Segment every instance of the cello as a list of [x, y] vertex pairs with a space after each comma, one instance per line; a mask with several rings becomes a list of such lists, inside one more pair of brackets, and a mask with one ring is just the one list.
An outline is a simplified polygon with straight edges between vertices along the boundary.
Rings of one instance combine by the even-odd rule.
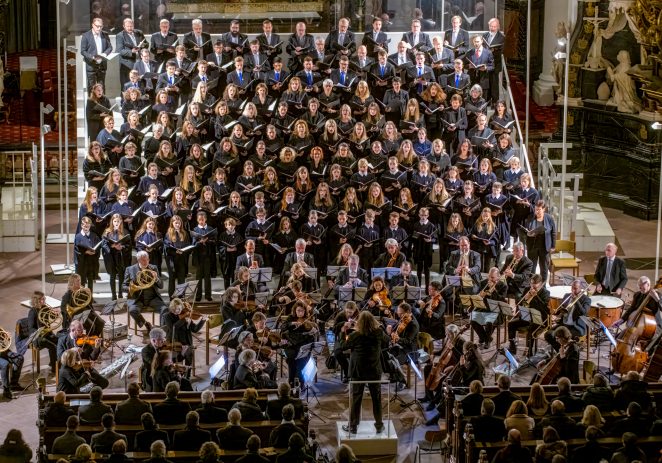
[[656, 328], [656, 321], [654, 316], [646, 309], [646, 305], [651, 297], [651, 292], [649, 291], [645, 298], [633, 314], [629, 318], [627, 322], [627, 327], [617, 341], [617, 345], [612, 355], [611, 364], [614, 371], [624, 374], [630, 371], [634, 371], [641, 372], [648, 359], [648, 354], [639, 346], [639, 342], [643, 340], [650, 340], [654, 335]]
[[456, 366], [452, 363], [453, 357], [454, 345], [455, 341], [461, 334], [469, 329], [471, 325], [467, 325], [462, 328], [454, 339], [448, 339], [445, 344], [439, 356], [437, 363], [432, 368], [425, 382], [425, 389], [432, 391], [436, 390], [439, 386], [449, 374], [444, 372], [449, 367]]

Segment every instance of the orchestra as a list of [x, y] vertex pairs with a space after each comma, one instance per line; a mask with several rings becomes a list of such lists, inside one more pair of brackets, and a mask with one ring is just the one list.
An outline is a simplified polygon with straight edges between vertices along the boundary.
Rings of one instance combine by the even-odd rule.
[[[81, 287], [92, 295], [101, 253], [110, 281], [111, 301], [126, 301], [128, 314], [149, 337], [142, 348], [139, 382], [143, 391], [163, 392], [172, 380], [183, 390], [193, 390], [194, 351], [207, 334], [227, 363], [227, 389], [275, 389], [280, 355], [289, 385], [305, 384], [304, 366], [321, 355], [313, 349], [329, 330], [336, 344], [322, 355], [335, 358], [343, 385], [353, 380], [347, 432], [357, 432], [365, 383], [382, 378], [382, 357], [393, 356], [400, 365], [416, 362], [425, 350], [432, 358], [422, 366], [427, 411], [443, 410], [444, 386], [469, 388], [473, 381], [484, 382], [496, 362], [481, 353], [491, 347], [521, 359], [534, 357], [534, 341], [539, 338], [551, 347], [551, 357], [535, 364], [537, 382], [548, 385], [564, 377], [579, 383], [579, 358], [585, 337], [593, 334], [585, 319], [602, 319], [593, 295], [623, 298], [627, 281], [625, 262], [612, 242], [597, 262], [592, 285], [577, 277], [560, 300], [550, 295], [549, 260], [556, 247], [556, 222], [520, 164], [504, 125], [512, 118], [492, 87], [497, 85], [501, 52], [490, 47], [504, 43], [497, 19], [489, 21], [489, 33], [471, 38], [456, 15], [447, 34], [429, 37], [416, 19], [391, 56], [378, 17], [359, 45], [345, 17], [323, 43], [317, 43], [300, 22], [283, 45], [268, 19], [259, 38], [250, 42], [234, 20], [228, 33], [214, 44], [198, 19], [177, 47], [168, 21], [163, 19], [148, 48], [141, 48], [142, 35], [129, 19], [123, 22], [122, 82], [156, 102], [147, 113], [127, 111], [121, 136], [106, 113], [89, 114], [90, 150], [84, 161], [87, 188], [74, 241], [75, 276], [71, 277], [61, 307], [62, 331], [54, 334], [38, 315], [49, 310], [42, 292], [35, 291], [28, 317], [39, 349], [48, 349], [51, 370], [60, 362], [57, 390], [77, 394], [87, 382], [106, 388], [110, 383], [95, 367], [105, 356], [104, 338], [86, 335], [83, 323], [65, 310]], [[617, 339], [612, 368], [621, 375], [646, 368], [658, 347], [662, 328], [662, 301], [647, 276], [639, 278], [639, 290], [610, 329]], [[104, 94], [105, 61], [98, 57], [93, 34], [81, 45], [92, 93], [89, 102], [110, 106]], [[377, 434], [383, 430], [380, 384], [369, 383]], [[209, 307], [221, 321], [221, 334], [204, 331]], [[151, 123], [151, 131], [141, 141], [118, 142]], [[5, 398], [10, 387], [5, 370], [5, 351], [0, 350]], [[141, 313], [148, 307], [159, 314], [157, 327]], [[491, 318], [494, 303], [512, 308]], [[526, 333], [526, 349], [518, 351], [518, 333]], [[491, 102], [498, 109], [488, 124], [487, 108]], [[193, 294], [182, 294], [178, 285], [195, 287]], [[483, 307], [466, 306], [466, 300], [482, 301]], [[493, 342], [502, 327], [508, 338]], [[431, 268], [438, 257], [441, 277]], [[101, 31], [100, 18], [92, 26]]]

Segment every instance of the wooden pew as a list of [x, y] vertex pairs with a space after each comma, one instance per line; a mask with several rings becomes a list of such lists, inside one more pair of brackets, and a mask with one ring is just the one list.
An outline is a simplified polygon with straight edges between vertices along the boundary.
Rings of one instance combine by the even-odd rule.
[[[168, 451], [166, 455], [166, 459], [178, 462], [196, 462], [199, 458], [199, 452], [185, 451]], [[233, 450], [226, 450], [220, 449], [220, 460], [224, 462], [233, 462], [247, 453], [245, 451]], [[279, 454], [283, 453], [287, 449], [263, 448], [259, 450], [261, 455], [274, 461]], [[127, 452], [127, 457], [134, 460], [136, 463], [150, 458], [150, 452]], [[50, 462], [55, 462], [62, 458], [68, 459], [68, 455], [48, 454], [46, 459]], [[103, 461], [108, 457], [106, 455], [95, 453], [92, 458], [96, 461]]]

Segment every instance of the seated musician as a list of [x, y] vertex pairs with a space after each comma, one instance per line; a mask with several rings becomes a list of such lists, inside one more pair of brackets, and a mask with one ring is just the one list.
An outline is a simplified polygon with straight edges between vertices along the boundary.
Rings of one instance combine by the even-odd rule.
[[[463, 353], [463, 348], [465, 341], [461, 336], [461, 332], [457, 325], [452, 324], [446, 327], [444, 345], [442, 353], [438, 358], [436, 363], [430, 362], [425, 365], [423, 373], [426, 380], [425, 395], [420, 402], [430, 402], [432, 406], [428, 406], [428, 411], [431, 411], [443, 396], [442, 392], [443, 380], [449, 377], [449, 374], [457, 364]], [[439, 377], [435, 389], [429, 389], [428, 385], [434, 383], [429, 380], [429, 375], [433, 373]]]
[[349, 256], [348, 266], [340, 271], [336, 281], [332, 283], [336, 290], [336, 298], [338, 295], [338, 288], [343, 287], [347, 288], [366, 287], [369, 285], [370, 279], [368, 272], [359, 266], [359, 255], [353, 254]]
[[246, 267], [250, 269], [254, 269], [259, 268], [264, 266], [264, 259], [262, 255], [256, 254], [255, 249], [256, 246], [254, 240], [246, 240], [245, 247], [245, 253], [243, 253], [237, 257], [235, 265], [235, 271], [242, 267]]
[[[572, 335], [571, 331], [567, 326], [561, 325], [554, 330], [554, 341], [557, 346], [558, 354], [551, 361], [556, 361], [560, 363], [560, 368], [555, 376], [550, 380], [553, 382], [560, 378], [565, 377], [569, 379], [572, 384], [579, 384], [579, 363], [580, 349], [576, 342], [572, 339]], [[541, 361], [536, 367], [540, 370], [546, 365], [546, 361]], [[536, 380], [541, 383], [541, 377]], [[547, 334], [549, 331], [544, 335], [547, 340]]]
[[[31, 306], [28, 313], [28, 325], [31, 334], [42, 328], [47, 328], [39, 319], [39, 314], [42, 310], [47, 311], [51, 310], [46, 304], [45, 294], [40, 291], [35, 291], [31, 299]], [[53, 375], [55, 372], [55, 367], [57, 360], [56, 351], [58, 339], [50, 330], [44, 330], [42, 334], [34, 341], [34, 345], [40, 350], [47, 349], [49, 354], [49, 366]]]
[[69, 335], [59, 338], [57, 346], [57, 356], [60, 360], [65, 351], [76, 347], [80, 353], [80, 357], [84, 360], [95, 360], [99, 357], [102, 344], [102, 339], [98, 337], [91, 338], [86, 336], [83, 324], [80, 320], [73, 320], [70, 325], [69, 330]]
[[254, 297], [256, 293], [260, 291], [257, 284], [252, 280], [249, 269], [244, 266], [240, 266], [236, 272], [236, 279], [229, 285], [238, 289], [241, 293], [240, 302], [249, 300], [249, 298]]
[[[250, 387], [258, 389], [265, 388], [275, 388], [277, 384], [269, 375], [265, 370], [266, 365], [257, 360], [255, 351], [249, 348], [241, 349], [238, 359], [239, 364], [233, 380], [232, 389], [245, 389]], [[252, 334], [246, 333], [248, 338], [252, 340]]]
[[57, 334], [58, 338], [66, 335], [69, 330], [69, 326], [71, 321], [67, 311], [67, 306], [72, 305], [72, 300], [73, 294], [81, 288], [81, 276], [75, 273], [74, 273], [69, 276], [67, 283], [67, 290], [62, 297], [60, 307], [60, 312], [62, 316], [62, 321], [61, 330]]
[[416, 275], [412, 274], [412, 269], [410, 261], [404, 261], [400, 266], [400, 273], [392, 277], [389, 283], [390, 288], [401, 286], [409, 286], [418, 287], [420, 286], [418, 278]]
[[300, 238], [295, 241], [295, 250], [286, 255], [284, 262], [281, 279], [285, 281], [289, 278], [292, 267], [295, 263], [298, 263], [308, 267], [315, 267], [315, 263], [313, 254], [306, 252], [306, 239]]
[[[90, 361], [82, 358], [78, 348], [72, 348], [65, 351], [60, 358], [61, 364], [58, 377], [57, 392], [62, 391], [68, 394], [76, 394], [80, 393], [80, 388], [90, 382], [104, 389], [109, 386], [109, 381], [101, 375], [93, 368], [89, 364]], [[71, 322], [73, 327], [75, 322]]]
[[530, 281], [530, 289], [518, 300], [518, 305], [535, 309], [541, 313], [542, 325], [538, 326], [533, 325], [532, 321], [523, 320], [519, 312], [519, 306], [513, 318], [509, 321], [508, 326], [509, 351], [515, 356], [517, 352], [516, 342], [517, 338], [517, 332], [521, 330], [526, 330], [527, 334], [527, 338], [528, 356], [532, 355], [533, 341], [533, 332], [542, 326], [547, 326], [547, 321], [549, 314], [548, 303], [549, 305], [550, 294], [539, 274], [532, 274]]
[[431, 281], [428, 285], [428, 296], [418, 302], [420, 312], [417, 317], [421, 333], [427, 333], [434, 339], [442, 339], [445, 335], [445, 323], [444, 319], [445, 309], [445, 303], [441, 294], [442, 286], [441, 282], [437, 281]]
[[245, 325], [247, 321], [247, 317], [244, 311], [239, 305], [241, 294], [240, 290], [234, 286], [229, 287], [224, 294], [224, 302], [221, 309], [221, 313], [224, 323], [230, 321], [234, 322], [235, 326], [241, 326]]
[[165, 392], [169, 383], [175, 381], [179, 386], [179, 390], [186, 391], [192, 391], [193, 389], [189, 380], [184, 376], [184, 372], [190, 368], [181, 365], [177, 365], [172, 362], [172, 352], [168, 351], [160, 351], [155, 356], [152, 363], [151, 372], [153, 387], [151, 392]]
[[[251, 323], [247, 330], [248, 331], [253, 334], [254, 341], [263, 347], [268, 347], [273, 350], [280, 348], [282, 340], [280, 334], [280, 330], [270, 329], [267, 326], [267, 317], [263, 312], [255, 311], [251, 318]], [[261, 357], [261, 352], [257, 352], [258, 356], [258, 360], [263, 361]]]
[[318, 333], [317, 323], [313, 320], [312, 308], [307, 308], [305, 302], [297, 300], [294, 305], [292, 315], [289, 316], [282, 331], [283, 338], [288, 342], [284, 347], [288, 369], [288, 380], [292, 386], [296, 377], [302, 383], [304, 382], [302, 371], [310, 357], [310, 355], [297, 359], [300, 349], [305, 345], [314, 342]]
[[[199, 333], [207, 320], [207, 317], [198, 313], [194, 314], [190, 306], [176, 297], [170, 304], [172, 310], [173, 304], [177, 319], [170, 330], [169, 338], [173, 344], [178, 343], [181, 347], [181, 351], [174, 351], [174, 359], [177, 363], [183, 361], [184, 365], [191, 366], [193, 365], [194, 348], [193, 343], [193, 333]], [[190, 378], [190, 370], [186, 370], [186, 376]], [[194, 316], [200, 319], [196, 322], [192, 321]]]
[[571, 292], [563, 297], [561, 304], [554, 315], [556, 319], [553, 321], [551, 329], [544, 334], [545, 339], [555, 352], [559, 351], [560, 345], [555, 338], [555, 332], [558, 327], [565, 326], [570, 332], [573, 337], [585, 336], [587, 328], [584, 322], [580, 317], [586, 316], [590, 308], [591, 301], [589, 297], [582, 288], [582, 282], [576, 278], [571, 285]]
[[[129, 266], [126, 270], [123, 286], [128, 295], [127, 303], [129, 315], [133, 318], [139, 327], [145, 326], [147, 332], [151, 331], [152, 327], [151, 323], [147, 322], [142, 315], [141, 310], [145, 307], [151, 307], [155, 312], [160, 314], [161, 319], [160, 323], [163, 324], [163, 319], [167, 311], [167, 307], [158, 290], [163, 289], [163, 283], [158, 275], [156, 267], [149, 262], [149, 254], [144, 251], [138, 251], [136, 256], [137, 260], [136, 264]], [[143, 272], [147, 272], [151, 273], [154, 280], [152, 285], [143, 289], [133, 289], [138, 282], [137, 277]]]
[[520, 242], [516, 242], [513, 246], [512, 254], [507, 257], [501, 269], [501, 274], [506, 277], [506, 282], [508, 286], [507, 296], [519, 300], [525, 292], [525, 288], [531, 276], [533, 268], [533, 263], [528, 257], [524, 255], [524, 244]]
[[392, 304], [389, 298], [389, 292], [381, 276], [374, 277], [370, 286], [364, 297], [363, 304], [364, 309], [369, 311], [377, 317], [386, 316], [384, 317], [394, 318], [391, 310]]
[[484, 376], [485, 368], [480, 354], [478, 351], [478, 347], [474, 342], [466, 341], [463, 346], [463, 355], [460, 357], [458, 370], [459, 378], [459, 385], [466, 387], [469, 387], [472, 381], [477, 380], [484, 382]]
[[14, 397], [12, 390], [21, 390], [22, 388], [19, 383], [22, 367], [25, 359], [21, 353], [13, 352], [11, 349], [11, 339], [6, 331], [0, 327], [0, 332], [3, 332], [7, 334], [8, 344], [7, 349], [0, 351], [0, 382], [3, 388], [3, 393], [2, 397], [6, 399], [13, 399]]
[[406, 259], [406, 255], [400, 252], [400, 247], [397, 240], [393, 238], [388, 238], [385, 242], [385, 246], [387, 251], [379, 255], [372, 268], [381, 268], [385, 267], [394, 268], [399, 268]]
[[254, 360], [260, 363], [260, 368], [253, 369], [259, 379], [260, 375], [257, 373], [265, 373], [270, 379], [275, 380], [277, 368], [276, 364], [271, 359], [272, 349], [267, 345], [268, 339], [263, 337], [261, 341], [257, 341], [252, 331], [246, 330], [240, 333], [238, 337], [238, 345], [235, 351], [235, 356], [234, 361], [230, 369], [230, 384], [234, 384], [234, 378], [238, 369], [241, 364], [240, 355], [243, 351], [249, 349], [254, 351], [256, 355]]
[[356, 323], [359, 313], [358, 307], [354, 301], [347, 301], [344, 306], [342, 311], [336, 316], [333, 326], [333, 330], [335, 337], [334, 351], [333, 354], [341, 368], [342, 382], [347, 384], [349, 380], [349, 355], [346, 350], [345, 342], [347, 338], [356, 328]]
[[608, 295], [613, 294], [618, 297], [620, 297], [623, 289], [626, 285], [628, 280], [627, 275], [625, 261], [615, 255], [618, 250], [617, 244], [609, 243], [605, 247], [604, 256], [599, 259], [594, 275], [594, 282], [596, 282], [596, 293]]
[[[474, 251], [470, 250], [470, 242], [468, 237], [464, 236], [459, 238], [459, 249], [455, 251], [451, 252], [450, 256], [446, 264], [446, 273], [449, 275], [462, 276], [461, 294], [477, 294], [479, 290], [481, 261], [480, 254]], [[450, 296], [450, 291], [443, 296]]]
[[297, 263], [293, 264], [291, 268], [291, 272], [287, 282], [289, 284], [295, 281], [300, 281], [302, 289], [305, 293], [309, 293], [317, 290], [318, 288], [317, 281], [306, 274], [305, 269], [305, 264]]
[[[506, 300], [507, 285], [501, 280], [501, 276], [497, 267], [492, 267], [488, 274], [488, 278], [481, 281], [481, 290], [478, 295], [483, 298], [485, 305], [488, 309], [474, 309], [474, 311], [489, 312], [490, 310], [487, 303], [487, 299], [495, 300], [505, 302]], [[492, 341], [492, 333], [494, 332], [495, 326], [500, 325], [503, 321], [503, 317], [500, 313], [494, 323], [489, 322], [483, 325], [476, 320], [470, 322], [472, 328], [476, 333], [484, 349], [488, 348]]]
[[612, 326], [615, 327], [620, 327], [623, 323], [628, 322], [628, 325], [634, 322], [641, 309], [644, 309], [644, 313], [654, 316], [657, 326], [655, 334], [650, 343], [646, 346], [645, 350], [651, 353], [657, 344], [659, 337], [658, 335], [662, 329], [662, 301], [659, 294], [656, 290], [651, 288], [651, 282], [648, 276], [641, 276], [637, 281], [639, 291], [635, 292], [630, 306]]
[[153, 391], [153, 385], [151, 373], [151, 368], [153, 360], [156, 355], [166, 344], [166, 332], [160, 328], [154, 328], [149, 332], [150, 343], [143, 347], [141, 354], [142, 359], [141, 374], [141, 386], [144, 391], [149, 392]]
[[419, 331], [419, 324], [413, 314], [411, 305], [404, 302], [398, 305], [396, 313], [398, 321], [397, 326], [387, 325], [386, 329], [386, 333], [390, 336], [392, 343], [389, 350], [398, 360], [401, 364], [405, 364], [409, 362], [409, 356], [417, 351], [417, 339]]

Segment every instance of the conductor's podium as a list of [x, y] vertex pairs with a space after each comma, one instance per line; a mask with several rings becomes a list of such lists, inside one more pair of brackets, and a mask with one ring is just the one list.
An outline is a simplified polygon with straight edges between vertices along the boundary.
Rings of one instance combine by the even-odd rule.
[[397, 455], [398, 438], [392, 420], [383, 420], [385, 428], [381, 433], [377, 434], [374, 424], [374, 420], [364, 420], [359, 425], [356, 434], [352, 434], [342, 429], [342, 425], [348, 425], [348, 421], [336, 421], [338, 440], [338, 446], [344, 444], [350, 447], [357, 456], [380, 456]]

